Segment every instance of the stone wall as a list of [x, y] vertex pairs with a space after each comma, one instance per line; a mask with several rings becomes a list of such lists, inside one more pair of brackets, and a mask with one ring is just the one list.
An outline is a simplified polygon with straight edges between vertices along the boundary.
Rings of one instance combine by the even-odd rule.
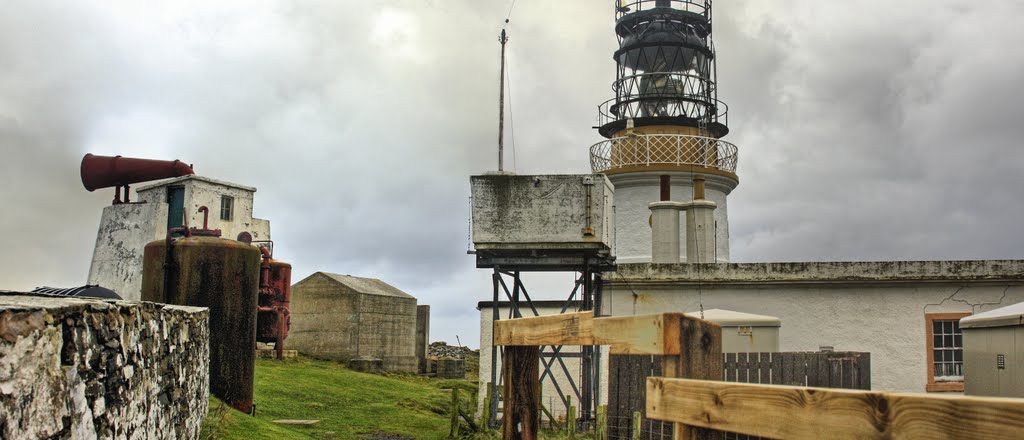
[[0, 292], [0, 438], [104, 439], [109, 438], [197, 439], [208, 404], [208, 314], [206, 309], [155, 304], [29, 295]]

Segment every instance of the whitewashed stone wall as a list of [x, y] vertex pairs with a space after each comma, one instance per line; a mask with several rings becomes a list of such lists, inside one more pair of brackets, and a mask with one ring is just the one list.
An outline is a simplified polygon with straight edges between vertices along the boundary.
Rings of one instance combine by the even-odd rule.
[[88, 278], [88, 284], [102, 286], [117, 292], [124, 300], [139, 300], [141, 296], [141, 284], [144, 246], [149, 242], [166, 236], [166, 224], [169, 206], [165, 203], [133, 203], [107, 206], [103, 210]]
[[[240, 232], [249, 232], [255, 240], [270, 240], [270, 225], [268, 220], [253, 218], [253, 209], [255, 188], [217, 180], [205, 177], [192, 175], [159, 182], [151, 185], [140, 187], [138, 191], [140, 201], [167, 204], [167, 187], [171, 185], [182, 185], [184, 189], [185, 209], [190, 227], [202, 227], [204, 215], [197, 211], [202, 206], [209, 207], [209, 221], [208, 225], [210, 229], [221, 229], [223, 238], [236, 239]], [[231, 221], [220, 220], [221, 196], [234, 197], [234, 211]], [[166, 215], [163, 220], [166, 224]]]
[[619, 265], [618, 273], [607, 275], [602, 312], [613, 316], [670, 312], [687, 312], [714, 308], [775, 316], [782, 320], [779, 337], [781, 351], [815, 351], [822, 345], [832, 346], [838, 351], [871, 352], [872, 389], [905, 392], [925, 392], [927, 380], [925, 317], [927, 313], [958, 312], [977, 313], [1024, 301], [1024, 261], [923, 261], [877, 262], [757, 263], [704, 265], [632, 264]]
[[208, 313], [205, 308], [170, 306], [156, 304], [23, 295], [0, 291], [0, 438], [53, 439], [197, 439], [207, 411], [209, 386]]
[[[802, 263], [684, 264], [619, 264], [617, 273], [605, 274], [601, 315], [615, 316], [684, 312], [714, 308], [779, 317], [782, 322], [779, 335], [780, 351], [816, 351], [823, 345], [833, 346], [837, 351], [871, 352], [872, 389], [905, 392], [925, 392], [927, 379], [925, 315], [929, 313], [960, 312], [977, 313], [1024, 301], [1024, 260], [979, 260], [972, 261], [810, 262]], [[489, 306], [480, 308], [480, 386], [490, 381], [492, 333], [492, 312]], [[608, 377], [608, 355], [601, 356], [601, 403], [607, 403]], [[551, 384], [543, 384], [545, 405], [554, 392]], [[560, 307], [538, 307], [541, 314], [559, 313]], [[578, 374], [579, 368], [575, 359], [568, 359], [571, 373]], [[563, 375], [557, 374], [563, 389], [569, 386]], [[508, 316], [508, 306], [502, 306], [502, 319]], [[483, 407], [482, 397], [478, 404], [478, 415]]]

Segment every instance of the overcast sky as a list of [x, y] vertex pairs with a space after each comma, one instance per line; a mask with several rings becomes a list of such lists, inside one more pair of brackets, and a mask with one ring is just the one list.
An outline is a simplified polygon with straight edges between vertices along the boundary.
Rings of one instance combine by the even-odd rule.
[[[0, 20], [0, 199], [5, 245], [0, 257], [0, 290], [85, 284], [101, 208], [110, 203], [112, 189], [88, 193], [78, 179], [79, 160], [86, 153], [186, 160], [202, 175], [257, 187], [254, 215], [270, 220], [278, 257], [294, 264], [296, 281], [318, 270], [381, 278], [432, 305], [432, 339], [479, 345], [477, 303], [490, 295], [489, 275], [467, 256], [468, 176], [496, 168], [499, 31], [512, 1], [450, 0], [283, 2], [65, 2], [30, 0], [7, 2]], [[1006, 0], [978, 2], [922, 0], [835, 2], [815, 0], [720, 0], [714, 5], [720, 98], [729, 104], [730, 141], [738, 144], [740, 185], [730, 198], [731, 255], [735, 261], [1023, 258], [1024, 112], [1024, 1]], [[509, 23], [510, 130], [508, 160], [520, 174], [588, 172], [588, 147], [596, 141], [596, 105], [610, 97], [615, 70], [612, 1], [518, 0]], [[559, 297], [560, 279], [544, 279], [534, 297]]]

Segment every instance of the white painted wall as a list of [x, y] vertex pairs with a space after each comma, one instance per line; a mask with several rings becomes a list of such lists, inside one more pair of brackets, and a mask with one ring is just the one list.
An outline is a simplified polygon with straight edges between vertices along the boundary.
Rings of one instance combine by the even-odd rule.
[[[925, 314], [943, 312], [981, 312], [1024, 301], [1024, 260], [1006, 261], [849, 263], [845, 262], [797, 263], [718, 264], [709, 272], [696, 275], [690, 265], [621, 264], [617, 274], [606, 274], [602, 313], [614, 316], [682, 312], [715, 308], [777, 317], [783, 322], [779, 331], [780, 351], [816, 351], [823, 345], [833, 346], [836, 351], [871, 352], [872, 389], [905, 392], [924, 392], [927, 380]], [[481, 309], [481, 384], [490, 380], [491, 310]], [[608, 362], [606, 354], [601, 361], [601, 402], [607, 402]], [[541, 314], [558, 313], [557, 309], [543, 308]], [[549, 395], [549, 385], [545, 385], [545, 396]], [[508, 310], [502, 308], [503, 318]]]
[[[960, 268], [952, 262], [811, 263], [800, 269], [803, 263], [721, 265], [721, 270], [707, 274], [707, 282], [697, 285], [695, 274], [687, 272], [686, 265], [627, 265], [618, 268], [628, 278], [628, 285], [618, 276], [605, 277], [612, 282], [604, 288], [603, 314], [622, 315], [680, 312], [715, 308], [774, 316], [781, 319], [780, 351], [815, 351], [822, 345], [834, 346], [836, 351], [862, 351], [871, 353], [872, 389], [907, 392], [924, 392], [927, 381], [925, 314], [939, 312], [980, 312], [1024, 301], [1024, 280], [1020, 276], [1024, 261], [983, 262]], [[662, 266], [661, 274], [643, 276], [645, 268]], [[784, 266], [795, 267], [793, 272], [782, 273]]]
[[[252, 218], [255, 188], [215, 180], [197, 176], [186, 176], [180, 178], [172, 179], [148, 186], [139, 189], [139, 200], [151, 202], [163, 203], [167, 202], [167, 187], [177, 185], [185, 186], [185, 209], [188, 216], [188, 226], [202, 228], [204, 215], [197, 211], [202, 205], [210, 209], [209, 221], [209, 229], [222, 229], [222, 237], [235, 240], [240, 232], [249, 232], [255, 240], [270, 240], [270, 221]], [[221, 195], [234, 196], [234, 212], [231, 221], [220, 220]]]
[[87, 283], [91, 285], [98, 285], [115, 291], [125, 300], [138, 301], [141, 297], [141, 283], [144, 246], [149, 242], [166, 236], [166, 220], [169, 206], [165, 203], [133, 203], [107, 206], [103, 209]]
[[[670, 174], [672, 183], [672, 200], [682, 202], [692, 201], [692, 174], [683, 172], [651, 172], [615, 174], [608, 176], [614, 185], [616, 252], [617, 260], [621, 263], [649, 262], [651, 258], [651, 229], [649, 224], [650, 214], [649, 204], [660, 199], [659, 174]], [[705, 197], [717, 204], [714, 215], [716, 226], [716, 243], [717, 261], [729, 261], [729, 233], [727, 195], [736, 187], [737, 182], [720, 176], [706, 175]], [[680, 228], [681, 255], [685, 255], [685, 228]]]

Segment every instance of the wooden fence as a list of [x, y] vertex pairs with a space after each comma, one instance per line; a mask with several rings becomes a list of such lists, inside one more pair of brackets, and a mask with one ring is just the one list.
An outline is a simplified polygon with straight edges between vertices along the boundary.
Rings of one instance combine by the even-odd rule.
[[990, 398], [797, 387], [664, 378], [654, 377], [647, 381], [647, 415], [653, 419], [696, 427], [778, 439], [1001, 439], [1020, 438], [1024, 430], [1024, 399]]
[[[539, 347], [549, 345], [607, 345], [610, 359], [645, 359], [649, 362], [658, 364], [657, 374], [670, 377], [713, 379], [722, 378], [721, 330], [718, 325], [679, 313], [669, 313], [654, 315], [596, 318], [589, 312], [495, 321], [494, 327], [494, 343], [498, 346], [505, 346], [504, 371], [504, 396], [503, 439], [537, 439], [539, 403], [539, 379], [538, 375]], [[633, 389], [642, 396], [645, 376], [632, 376], [628, 386], [620, 385], [622, 390]], [[675, 430], [681, 435], [707, 438], [707, 430], [696, 428], [692, 432], [686, 427], [676, 426]]]
[[870, 354], [862, 352], [763, 352], [759, 353], [724, 353], [724, 381], [732, 382], [853, 389], [869, 390], [871, 386]]
[[[651, 365], [638, 367], [665, 376], [645, 378], [645, 417], [673, 425], [668, 438], [700, 440], [722, 439], [725, 431], [746, 435], [787, 439], [849, 438], [868, 439], [994, 439], [1019, 438], [1024, 429], [1024, 399], [946, 396], [724, 382], [728, 360], [721, 354], [721, 330], [718, 325], [678, 313], [642, 316], [594, 318], [589, 312], [497, 321], [494, 328], [494, 344], [506, 347], [503, 370], [505, 375], [503, 434], [504, 439], [537, 439], [539, 405], [539, 347], [547, 345], [609, 345], [610, 356], [630, 356], [614, 360], [621, 370], [637, 359], [649, 358]], [[804, 357], [802, 377], [796, 362], [787, 377], [785, 354], [779, 361], [779, 374], [775, 374], [775, 353], [765, 359], [759, 354], [752, 365], [749, 355], [730, 364], [737, 375], [749, 381], [756, 366], [758, 382], [765, 378], [810, 382], [813, 373], [821, 378], [826, 371], [831, 385], [835, 365], [839, 384], [869, 383], [870, 375], [863, 375], [857, 357], [836, 353]], [[629, 392], [638, 375], [618, 381], [616, 393]], [[845, 382], [844, 370], [856, 378]]]
[[[870, 354], [858, 352], [763, 352], [759, 353], [724, 353], [723, 358], [723, 371], [722, 380], [733, 382], [811, 386], [870, 390]], [[662, 376], [661, 363], [656, 356], [624, 355], [611, 355], [609, 361], [607, 431], [610, 439], [631, 439], [637, 431], [641, 433], [641, 438], [648, 439], [672, 438], [672, 424], [644, 418], [646, 378]], [[633, 416], [638, 410], [642, 414], [639, 420]], [[742, 439], [747, 437], [727, 436]]]

